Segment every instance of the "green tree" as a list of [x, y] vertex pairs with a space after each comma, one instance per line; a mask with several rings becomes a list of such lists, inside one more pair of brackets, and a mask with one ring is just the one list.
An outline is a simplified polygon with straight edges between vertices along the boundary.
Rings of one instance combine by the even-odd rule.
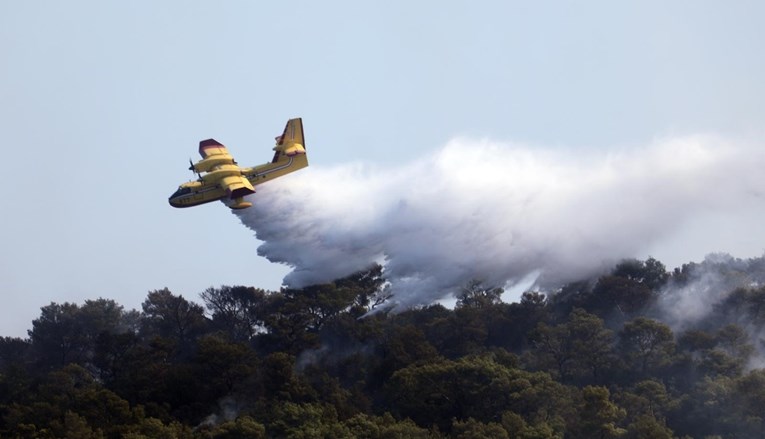
[[636, 372], [641, 376], [645, 376], [648, 372], [669, 364], [675, 349], [673, 333], [667, 325], [652, 319], [640, 317], [625, 324], [620, 334], [620, 348], [625, 360], [632, 371]]
[[441, 344], [439, 351], [444, 355], [450, 358], [457, 358], [468, 355], [474, 355], [482, 353], [485, 349], [488, 336], [487, 315], [490, 309], [494, 309], [494, 306], [486, 304], [484, 308], [469, 307], [465, 306], [455, 309], [448, 318], [441, 321], [443, 325], [441, 329], [446, 334], [445, 343]]
[[[540, 322], [550, 322], [550, 308], [547, 297], [544, 293], [528, 291], [523, 293], [519, 302], [507, 305], [502, 304], [487, 308], [493, 318], [485, 323], [488, 325], [492, 323], [499, 326], [489, 326], [486, 330], [491, 330], [487, 336], [487, 340], [497, 340], [496, 346], [502, 347], [511, 352], [520, 352], [530, 347], [528, 334], [536, 328]], [[492, 314], [495, 311], [500, 311], [499, 315]]]
[[295, 355], [306, 349], [316, 348], [319, 341], [318, 334], [324, 325], [352, 309], [356, 300], [358, 291], [345, 285], [338, 287], [335, 283], [313, 285], [300, 289], [283, 289], [281, 292], [269, 295], [269, 303], [265, 325], [269, 333], [260, 339], [269, 346], [268, 351], [283, 350]]
[[480, 422], [472, 418], [463, 421], [455, 420], [452, 425], [451, 433], [450, 437], [457, 439], [482, 439], [486, 438], [503, 439], [510, 439], [510, 437], [501, 424], [493, 422], [486, 423]]
[[243, 416], [230, 421], [227, 421], [213, 428], [207, 432], [206, 436], [215, 439], [263, 439], [267, 438], [265, 426], [248, 416]]
[[13, 337], [0, 337], [0, 369], [4, 368], [12, 364], [17, 364], [22, 363], [26, 356], [28, 355], [31, 345], [29, 340]]
[[337, 414], [332, 406], [316, 403], [297, 403], [285, 401], [272, 404], [264, 414], [266, 430], [269, 437], [310, 438], [353, 438], [348, 427], [338, 420]]
[[71, 363], [79, 364], [97, 373], [99, 368], [95, 365], [99, 341], [105, 337], [120, 334], [134, 334], [136, 328], [137, 312], [125, 312], [122, 306], [111, 300], [101, 298], [96, 300], [86, 300], [82, 306], [70, 303], [59, 304], [53, 303], [41, 308], [41, 316], [33, 322], [33, 329], [28, 331], [32, 348], [38, 361], [42, 366], [50, 368]]
[[136, 423], [130, 426], [121, 436], [124, 439], [193, 439], [192, 429], [176, 421], [173, 421], [166, 424], [157, 418], [149, 417], [145, 417], [138, 409], [135, 415]]
[[740, 376], [743, 370], [744, 362], [739, 358], [733, 357], [723, 350], [715, 348], [709, 350], [703, 351], [699, 363], [699, 369], [704, 375], [713, 377], [716, 376], [722, 376], [735, 377]]
[[[103, 433], [99, 430], [94, 431], [88, 424], [86, 419], [71, 411], [67, 411], [64, 416], [63, 422], [55, 427], [54, 428], [64, 433], [64, 438], [69, 439], [104, 439]], [[59, 422], [54, 422], [55, 426]]]
[[732, 405], [735, 409], [740, 410], [740, 420], [741, 430], [750, 432], [751, 437], [755, 437], [765, 431], [765, 415], [762, 410], [765, 405], [765, 370], [760, 369], [756, 369], [737, 379], [734, 383], [734, 389]]
[[391, 327], [391, 333], [386, 343], [385, 356], [385, 365], [394, 371], [414, 363], [419, 363], [428, 362], [438, 358], [438, 353], [434, 347], [428, 342], [423, 333], [413, 325], [400, 326]]
[[215, 336], [204, 336], [199, 339], [197, 352], [195, 356], [196, 374], [203, 387], [208, 393], [205, 398], [212, 400], [231, 394], [245, 383], [247, 379], [254, 375], [256, 371], [256, 359], [254, 353], [248, 346], [241, 343], [231, 342]]
[[678, 349], [684, 351], [696, 352], [714, 348], [716, 344], [715, 336], [702, 330], [697, 330], [689, 330], [683, 333], [678, 339]]
[[462, 287], [457, 296], [457, 307], [471, 307], [482, 308], [491, 305], [495, 305], [501, 302], [501, 296], [504, 292], [503, 288], [495, 287], [490, 287], [484, 286], [482, 281], [476, 280], [472, 280]]
[[206, 307], [212, 314], [212, 322], [215, 327], [225, 332], [235, 341], [249, 341], [264, 327], [267, 292], [261, 289], [241, 286], [223, 286], [219, 288], [209, 288], [200, 294]]
[[501, 424], [508, 434], [510, 439], [563, 439], [564, 435], [563, 429], [556, 431], [544, 420], [538, 421], [537, 425], [530, 425], [519, 415], [510, 411], [507, 411], [502, 414], [501, 420]]
[[650, 415], [640, 415], [627, 428], [627, 433], [625, 438], [634, 439], [673, 439], [674, 437], [672, 430]]
[[614, 345], [614, 333], [605, 327], [602, 319], [581, 309], [574, 309], [570, 315], [566, 325], [572, 338], [571, 346], [573, 351], [574, 371], [580, 380], [593, 381], [599, 381], [602, 377], [604, 371], [608, 369], [615, 360]]
[[646, 261], [642, 261], [634, 259], [628, 259], [623, 261], [616, 266], [612, 273], [613, 276], [623, 277], [637, 282], [644, 285], [653, 290], [660, 288], [668, 281], [669, 275], [664, 264], [650, 256]]
[[43, 377], [38, 386], [27, 394], [24, 399], [13, 404], [4, 411], [3, 418], [4, 424], [11, 428], [12, 436], [21, 433], [16, 427], [24, 425], [33, 426], [35, 431], [49, 430], [56, 437], [67, 437], [68, 432], [75, 432], [85, 437], [118, 436], [125, 430], [125, 426], [133, 423], [133, 414], [127, 402], [97, 382], [87, 370], [75, 364], [71, 364], [61, 369], [50, 372]]
[[571, 313], [567, 321], [555, 326], [550, 326], [544, 323], [540, 323], [536, 330], [529, 335], [535, 344], [538, 364], [555, 374], [563, 383], [573, 377], [579, 380], [594, 381], [599, 379], [604, 369], [612, 363], [614, 358], [613, 349], [613, 332], [604, 327], [603, 320], [576, 307]]
[[592, 290], [581, 297], [580, 306], [586, 310], [603, 318], [617, 318], [622, 321], [638, 314], [652, 303], [655, 298], [655, 293], [646, 285], [628, 277], [612, 276], [602, 276]]
[[610, 394], [607, 388], [596, 386], [586, 386], [582, 391], [583, 402], [579, 411], [580, 415], [580, 422], [574, 437], [581, 438], [597, 438], [601, 439], [610, 438], [617, 438], [622, 436], [627, 432], [617, 424], [624, 418], [626, 414], [625, 410], [619, 407], [610, 400]]
[[765, 286], [763, 286], [751, 290], [747, 296], [748, 308], [748, 312], [754, 323], [761, 326], [765, 324]]
[[411, 417], [419, 426], [428, 427], [434, 424], [443, 431], [449, 431], [454, 418], [463, 420], [471, 417], [480, 422], [491, 422], [499, 419], [502, 413], [509, 410], [531, 419], [544, 412], [547, 418], [566, 415], [564, 402], [567, 396], [563, 387], [553, 381], [544, 373], [530, 373], [516, 369], [510, 369], [496, 362], [491, 355], [465, 357], [455, 361], [449, 360], [432, 361], [424, 364], [413, 364], [395, 372], [387, 385], [387, 407], [394, 409], [403, 417]]
[[29, 366], [31, 350], [31, 345], [29, 341], [18, 338], [6, 337], [0, 337], [0, 414], [3, 405], [11, 403], [20, 399], [28, 392], [33, 380], [32, 371]]
[[617, 394], [619, 405], [626, 409], [628, 415], [625, 422], [629, 424], [627, 428], [629, 438], [673, 438], [672, 430], [667, 427], [667, 417], [676, 411], [678, 403], [669, 393], [662, 382], [655, 380], [645, 380], [636, 384], [630, 389]]
[[725, 326], [718, 330], [715, 339], [717, 343], [717, 347], [730, 356], [736, 359], [740, 363], [742, 367], [749, 361], [754, 351], [754, 347], [749, 343], [750, 338], [748, 333], [744, 329], [739, 326], [734, 324], [730, 324]]
[[79, 308], [77, 304], [66, 302], [62, 304], [52, 303], [41, 308], [41, 316], [32, 322], [32, 329], [28, 331], [29, 336], [38, 361], [45, 367], [50, 368], [63, 366], [72, 362], [83, 364], [88, 347], [86, 338], [79, 317]]
[[351, 314], [358, 317], [382, 305], [393, 296], [390, 291], [386, 286], [382, 271], [383, 267], [378, 264], [374, 264], [369, 269], [360, 271], [344, 278], [334, 281], [338, 289], [345, 290], [349, 290], [355, 298], [350, 309]]
[[720, 435], [724, 437], [740, 437], [733, 434], [747, 430], [736, 410], [731, 410], [733, 402], [732, 397], [735, 391], [735, 382], [727, 377], [718, 377], [713, 379], [709, 377], [705, 377], [696, 383], [695, 387], [681, 401], [681, 405], [676, 416], [667, 423], [674, 430], [675, 434], [681, 437], [685, 435], [692, 437], [714, 437], [714, 435]]
[[204, 315], [204, 310], [200, 305], [188, 301], [180, 295], [176, 296], [166, 288], [149, 292], [146, 299], [142, 304], [143, 314], [143, 329], [147, 336], [156, 336], [170, 340], [179, 351], [184, 354], [190, 352], [196, 338], [206, 330], [207, 321]]
[[418, 427], [411, 419], [406, 419], [398, 421], [393, 416], [386, 412], [383, 416], [377, 416], [365, 414], [358, 414], [346, 420], [344, 423], [353, 438], [358, 439], [428, 439], [432, 437], [428, 430]]
[[680, 338], [678, 342], [680, 350], [691, 354], [699, 371], [703, 374], [711, 376], [723, 375], [733, 377], [740, 376], [754, 351], [753, 347], [749, 342], [749, 335], [739, 326], [732, 323], [721, 328], [714, 334], [698, 330], [691, 330], [684, 333]]
[[538, 355], [536, 357], [537, 366], [547, 370], [553, 374], [560, 382], [565, 382], [569, 379], [571, 364], [574, 358], [574, 353], [572, 345], [572, 339], [569, 329], [566, 325], [562, 324], [554, 326], [550, 326], [545, 323], [540, 323], [535, 331], [530, 334], [530, 338], [534, 343], [535, 351]]
[[315, 396], [312, 390], [306, 383], [301, 375], [296, 374], [295, 357], [283, 352], [278, 352], [269, 355], [264, 359], [259, 370], [258, 383], [260, 395], [267, 400], [276, 401], [280, 400], [298, 402], [315, 400]]

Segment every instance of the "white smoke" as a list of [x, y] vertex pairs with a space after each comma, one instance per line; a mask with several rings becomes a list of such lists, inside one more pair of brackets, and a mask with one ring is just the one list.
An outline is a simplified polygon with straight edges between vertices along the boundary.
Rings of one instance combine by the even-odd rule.
[[224, 422], [235, 420], [241, 410], [240, 403], [230, 396], [226, 396], [218, 401], [219, 413], [213, 413], [204, 418], [194, 429], [194, 431], [204, 428], [212, 428]]
[[476, 278], [488, 285], [510, 286], [538, 272], [537, 287], [552, 287], [599, 273], [623, 258], [634, 257], [691, 218], [714, 209], [736, 210], [760, 199], [765, 183], [765, 149], [707, 135], [659, 140], [649, 145], [614, 151], [572, 151], [463, 139], [453, 140], [433, 155], [386, 170], [352, 163], [325, 168], [315, 166], [259, 187], [251, 208], [235, 213], [263, 242], [257, 252], [274, 262], [285, 263], [294, 269], [283, 280], [291, 288], [330, 281], [381, 261], [399, 306], [432, 303]]
[[[680, 282], [671, 282], [664, 287], [659, 297], [658, 308], [661, 313], [661, 319], [672, 327], [676, 333], [693, 327], [708, 318], [717, 306], [722, 302], [737, 288], [754, 288], [760, 285], [756, 281], [756, 276], [751, 275], [747, 261], [743, 261], [726, 254], [715, 253], [707, 255], [702, 263], [692, 264], [686, 275], [688, 278]], [[742, 315], [741, 318], [750, 319]]]

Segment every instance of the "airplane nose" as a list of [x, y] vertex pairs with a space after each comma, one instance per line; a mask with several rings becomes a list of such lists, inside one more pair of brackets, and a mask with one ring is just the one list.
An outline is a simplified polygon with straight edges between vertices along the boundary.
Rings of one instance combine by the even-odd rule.
[[177, 198], [174, 193], [173, 195], [172, 195], [168, 198], [168, 202], [171, 206], [176, 207], [180, 207], [180, 202], [179, 204]]

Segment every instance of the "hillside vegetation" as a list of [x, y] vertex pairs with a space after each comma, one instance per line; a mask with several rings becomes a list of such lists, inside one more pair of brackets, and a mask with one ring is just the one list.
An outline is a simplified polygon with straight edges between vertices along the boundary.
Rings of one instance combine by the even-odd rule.
[[571, 283], [552, 293], [525, 292], [517, 303], [502, 303], [503, 289], [476, 281], [463, 286], [454, 310], [437, 304], [395, 313], [385, 311], [391, 300], [380, 265], [325, 285], [269, 291], [243, 286], [211, 288], [201, 293], [198, 303], [165, 289], [149, 292], [140, 311], [127, 310], [112, 300], [100, 298], [79, 303], [52, 303], [42, 308], [26, 339], [0, 337], [0, 437], [17, 438], [443, 438], [761, 438], [765, 427], [765, 376], [761, 336], [765, 321], [765, 259], [740, 260], [721, 255], [670, 272], [656, 259], [624, 261], [600, 278]]

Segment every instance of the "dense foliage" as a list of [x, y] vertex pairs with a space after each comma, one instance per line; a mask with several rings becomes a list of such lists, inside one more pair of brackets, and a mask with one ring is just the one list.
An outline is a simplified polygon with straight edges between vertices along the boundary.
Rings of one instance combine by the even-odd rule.
[[552, 295], [527, 291], [516, 304], [501, 302], [502, 289], [472, 281], [461, 290], [454, 310], [437, 304], [401, 312], [386, 312], [386, 304], [392, 301], [379, 266], [329, 284], [271, 292], [244, 286], [211, 288], [201, 293], [201, 305], [165, 289], [149, 292], [140, 311], [128, 311], [110, 299], [46, 305], [33, 323], [27, 339], [0, 337], [0, 438], [253, 438], [278, 437], [317, 438], [716, 438], [760, 438], [765, 430], [765, 372], [761, 369], [760, 334], [765, 325], [765, 261], [717, 257], [670, 272], [655, 259], [622, 261], [608, 276], [566, 285]]

